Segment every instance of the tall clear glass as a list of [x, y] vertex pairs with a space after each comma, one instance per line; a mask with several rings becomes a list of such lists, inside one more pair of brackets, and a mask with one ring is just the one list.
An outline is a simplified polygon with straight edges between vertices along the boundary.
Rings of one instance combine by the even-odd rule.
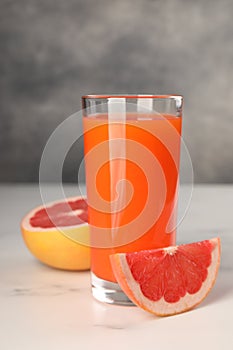
[[130, 252], [163, 247], [175, 244], [176, 234], [176, 216], [179, 170], [181, 130], [183, 100], [181, 95], [88, 95], [82, 97], [83, 108], [84, 144], [88, 211], [91, 234], [91, 267], [93, 296], [98, 300], [109, 303], [130, 305], [130, 302], [117, 283], [112, 270], [109, 257], [113, 253]]

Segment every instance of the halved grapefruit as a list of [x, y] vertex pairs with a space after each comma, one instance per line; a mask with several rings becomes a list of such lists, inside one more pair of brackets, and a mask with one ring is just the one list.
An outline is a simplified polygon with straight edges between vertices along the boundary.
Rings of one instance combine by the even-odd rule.
[[205, 298], [212, 288], [215, 282], [220, 262], [220, 238], [214, 238], [214, 239], [188, 244], [153, 250], [147, 250], [131, 253], [114, 254], [110, 256], [112, 267], [118, 283], [129, 298], [137, 305], [145, 310], [160, 316], [166, 316], [180, 313], [189, 310], [199, 304]]
[[85, 198], [81, 197], [72, 197], [47, 204], [36, 208], [29, 212], [24, 218], [21, 223], [21, 229], [25, 243], [32, 254], [42, 262], [50, 266], [61, 269], [70, 270], [85, 270], [90, 268], [89, 228], [87, 221], [87, 204]]

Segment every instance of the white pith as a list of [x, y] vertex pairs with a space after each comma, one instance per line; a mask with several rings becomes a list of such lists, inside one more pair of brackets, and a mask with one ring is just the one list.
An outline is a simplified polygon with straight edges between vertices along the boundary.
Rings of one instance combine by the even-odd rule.
[[135, 280], [129, 268], [126, 258], [126, 254], [119, 254], [121, 267], [123, 272], [126, 277], [126, 282], [129, 288], [133, 293], [137, 301], [137, 304], [142, 307], [144, 306], [147, 310], [159, 315], [169, 315], [179, 313], [190, 309], [199, 303], [208, 293], [215, 282], [216, 274], [218, 270], [220, 259], [220, 253], [218, 243], [218, 239], [215, 238], [210, 241], [213, 243], [213, 249], [211, 254], [212, 258], [211, 264], [208, 268], [208, 274], [207, 279], [203, 282], [202, 286], [198, 292], [192, 295], [188, 293], [183, 297], [181, 297], [179, 301], [175, 303], [169, 303], [165, 301], [163, 297], [156, 302], [152, 301], [143, 295], [139, 284]]
[[71, 216], [76, 215], [74, 216], [82, 214], [84, 211], [83, 209], [76, 209], [78, 210], [73, 210], [65, 214], [68, 216]]
[[163, 249], [165, 250], [167, 254], [171, 255], [175, 254], [176, 250], [177, 250], [177, 246], [170, 246]]
[[[80, 227], [89, 225], [87, 224], [89, 223], [78, 224], [80, 225], [66, 226], [59, 226], [59, 228], [55, 226], [51, 228], [48, 228], [34, 227], [30, 224], [30, 220], [39, 210], [48, 208], [56, 204], [72, 201], [75, 201], [81, 199], [86, 199], [85, 197], [77, 196], [79, 197], [74, 197], [64, 198], [64, 200], [60, 200], [51, 202], [44, 205], [39, 206], [36, 208], [30, 211], [23, 219], [21, 224], [24, 229], [30, 231], [30, 232], [53, 231], [60, 228], [64, 228], [66, 227], [70, 229], [76, 228], [78, 226]], [[83, 209], [72, 210], [68, 213], [65, 213], [70, 216], [77, 214], [75, 215], [80, 215], [83, 211]]]

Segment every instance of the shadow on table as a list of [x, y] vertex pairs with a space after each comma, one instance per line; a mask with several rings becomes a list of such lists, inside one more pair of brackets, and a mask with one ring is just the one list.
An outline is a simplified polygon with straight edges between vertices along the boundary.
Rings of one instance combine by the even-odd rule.
[[202, 306], [208, 305], [219, 301], [224, 298], [227, 298], [233, 291], [233, 281], [231, 277], [230, 276], [230, 270], [229, 272], [226, 270], [222, 271], [220, 270], [218, 274], [216, 282], [206, 299], [201, 305]]

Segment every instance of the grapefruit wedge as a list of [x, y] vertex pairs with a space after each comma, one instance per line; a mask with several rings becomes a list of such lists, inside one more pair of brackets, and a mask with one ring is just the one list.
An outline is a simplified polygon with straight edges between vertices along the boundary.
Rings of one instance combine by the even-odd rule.
[[177, 246], [172, 246], [165, 248], [153, 250], [146, 250], [137, 252], [114, 254], [110, 256], [112, 267], [117, 281], [122, 289], [131, 300], [137, 305], [145, 310], [160, 316], [168, 316], [188, 311], [203, 301], [212, 288], [215, 282], [220, 262], [220, 238], [214, 238], [212, 239], [194, 243]]
[[29, 212], [24, 218], [21, 223], [21, 229], [24, 240], [28, 248], [33, 255], [42, 262], [48, 265], [59, 269], [72, 270], [85, 270], [90, 268], [89, 228], [87, 221], [88, 219], [86, 198], [80, 197], [73, 197], [50, 203], [36, 208]]

